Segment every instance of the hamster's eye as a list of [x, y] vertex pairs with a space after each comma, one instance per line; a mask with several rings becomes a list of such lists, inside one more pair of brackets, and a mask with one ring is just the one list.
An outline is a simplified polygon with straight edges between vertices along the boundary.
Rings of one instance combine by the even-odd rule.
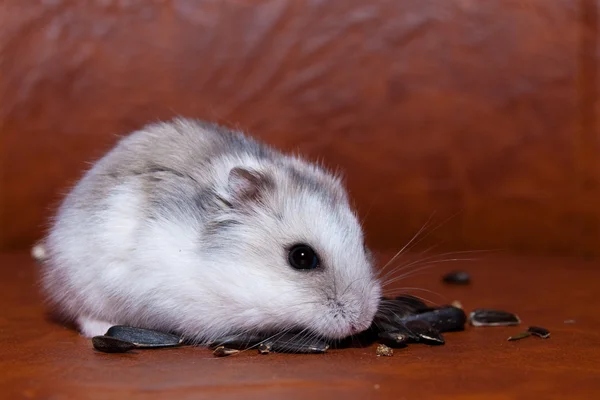
[[319, 260], [316, 253], [310, 246], [304, 244], [300, 244], [292, 247], [289, 251], [288, 257], [288, 261], [291, 266], [296, 269], [316, 269], [319, 265]]

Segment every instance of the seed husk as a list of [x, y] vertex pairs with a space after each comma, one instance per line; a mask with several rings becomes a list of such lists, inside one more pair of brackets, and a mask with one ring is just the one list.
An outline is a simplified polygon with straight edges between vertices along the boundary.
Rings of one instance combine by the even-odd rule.
[[512, 336], [507, 339], [509, 341], [514, 341], [523, 339], [528, 337], [531, 336], [531, 333], [526, 331], [513, 336]]
[[227, 336], [214, 340], [210, 343], [209, 343], [208, 347], [212, 349], [223, 346], [230, 349], [244, 350], [255, 346], [267, 338], [268, 336], [264, 335], [250, 334], [241, 334], [237, 335], [233, 335]]
[[406, 347], [410, 339], [410, 335], [405, 332], [397, 331], [387, 331], [385, 332], [380, 332], [378, 336], [381, 343], [389, 347], [396, 348]]
[[405, 317], [401, 319], [404, 323], [415, 320], [421, 320], [426, 322], [432, 326], [436, 330], [440, 332], [446, 332], [459, 331], [463, 330], [467, 319], [465, 312], [460, 308], [452, 306], [441, 306], [443, 307], [433, 309], [430, 311]]
[[418, 341], [423, 343], [430, 344], [440, 345], [446, 343], [442, 335], [439, 331], [434, 328], [427, 322], [423, 320], [412, 320], [406, 322], [405, 325], [406, 329], [418, 336]]
[[92, 343], [94, 348], [99, 351], [107, 353], [124, 353], [136, 348], [138, 347], [133, 343], [127, 341], [112, 337], [108, 336], [96, 336], [92, 338]]
[[445, 275], [444, 275], [442, 279], [444, 283], [458, 285], [467, 285], [471, 282], [471, 278], [470, 274], [464, 271], [453, 271]]
[[476, 327], [485, 326], [510, 326], [519, 325], [521, 322], [519, 317], [515, 314], [500, 310], [490, 309], [477, 309], [472, 311], [469, 317], [471, 324]]
[[542, 327], [534, 326], [530, 326], [527, 331], [529, 333], [536, 336], [546, 339], [550, 337], [550, 331], [547, 329]]
[[376, 349], [376, 355], [379, 356], [385, 356], [392, 357], [394, 352], [393, 349], [389, 347], [384, 344], [379, 344]]
[[224, 357], [235, 354], [240, 352], [240, 350], [228, 348], [223, 346], [218, 346], [213, 352], [214, 355], [218, 357]]
[[271, 352], [271, 348], [270, 344], [261, 343], [258, 347], [258, 350], [259, 354], [268, 354]]
[[117, 325], [109, 328], [104, 336], [106, 336], [118, 339], [135, 344], [139, 348], [149, 348], [172, 347], [178, 346], [182, 344], [183, 338], [171, 334], [148, 329], [121, 325]]
[[309, 340], [300, 335], [290, 333], [277, 336], [278, 337], [265, 341], [264, 344], [268, 347], [270, 351], [278, 353], [298, 353], [309, 354], [324, 353], [329, 349], [329, 345], [323, 341], [316, 339]]

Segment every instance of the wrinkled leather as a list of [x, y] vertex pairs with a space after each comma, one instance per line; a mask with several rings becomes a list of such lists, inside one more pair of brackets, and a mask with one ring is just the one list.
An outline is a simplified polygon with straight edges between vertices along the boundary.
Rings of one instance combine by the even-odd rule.
[[245, 130], [284, 150], [296, 150], [342, 170], [373, 247], [398, 249], [406, 243], [435, 211], [431, 224], [444, 223], [418, 245], [458, 249], [486, 248], [548, 253], [600, 254], [600, 149], [598, 127], [598, 5], [594, 0], [463, 1], [381, 0], [308, 1], [190, 0], [150, 1], [3, 1], [0, 24], [2, 160], [3, 164], [0, 249], [24, 248], [40, 237], [58, 201], [91, 162], [101, 156], [120, 136], [146, 123], [179, 115], [209, 119]]

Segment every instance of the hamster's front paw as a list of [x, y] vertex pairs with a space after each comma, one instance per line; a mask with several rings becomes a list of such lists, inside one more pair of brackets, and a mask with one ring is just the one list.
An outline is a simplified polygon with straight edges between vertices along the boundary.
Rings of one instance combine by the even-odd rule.
[[88, 338], [104, 335], [113, 324], [106, 322], [93, 319], [85, 317], [78, 317], [77, 322], [81, 335]]

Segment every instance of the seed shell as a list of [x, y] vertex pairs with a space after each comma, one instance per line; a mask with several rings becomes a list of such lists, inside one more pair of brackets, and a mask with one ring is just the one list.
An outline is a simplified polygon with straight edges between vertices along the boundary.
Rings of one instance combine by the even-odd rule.
[[412, 320], [405, 323], [405, 328], [413, 333], [413, 334], [418, 336], [418, 341], [423, 343], [430, 344], [441, 345], [445, 343], [445, 341], [441, 333], [430, 325], [428, 322], [421, 320]]
[[391, 301], [396, 304], [400, 305], [414, 313], [415, 312], [421, 312], [429, 309], [429, 306], [423, 301], [417, 297], [410, 295], [402, 295], [398, 296]]
[[107, 353], [124, 353], [136, 348], [137, 346], [133, 343], [127, 341], [112, 337], [108, 336], [96, 336], [92, 338], [92, 343], [94, 348], [99, 351]]
[[471, 278], [470, 274], [464, 271], [454, 271], [444, 275], [442, 279], [444, 283], [458, 285], [467, 285], [471, 283]]
[[213, 352], [214, 355], [218, 357], [224, 357], [235, 354], [240, 352], [240, 350], [235, 349], [227, 348], [223, 346], [218, 346]]
[[178, 346], [182, 344], [183, 340], [181, 337], [167, 333], [156, 331], [154, 330], [121, 325], [117, 325], [109, 328], [104, 336], [107, 336], [135, 344], [139, 348], [149, 348], [172, 347]]
[[550, 331], [547, 329], [542, 327], [534, 326], [530, 326], [527, 331], [533, 335], [546, 339], [550, 337]]
[[519, 325], [521, 322], [520, 318], [516, 315], [502, 310], [488, 309], [476, 309], [471, 312], [469, 318], [472, 325], [477, 327], [484, 326], [510, 326]]
[[431, 325], [436, 330], [440, 332], [446, 332], [459, 331], [463, 330], [467, 319], [465, 312], [460, 308], [452, 306], [445, 306], [433, 309], [430, 311], [405, 317], [400, 320], [405, 323], [409, 321], [418, 320], [424, 321]]
[[381, 343], [389, 347], [396, 348], [406, 347], [410, 339], [410, 335], [405, 332], [397, 331], [388, 331], [386, 332], [380, 332], [378, 336]]
[[329, 348], [329, 344], [317, 339], [309, 340], [300, 335], [290, 333], [290, 334], [279, 335], [278, 337], [269, 340], [264, 343], [269, 347], [270, 351], [280, 353], [302, 353], [306, 354], [325, 353]]

